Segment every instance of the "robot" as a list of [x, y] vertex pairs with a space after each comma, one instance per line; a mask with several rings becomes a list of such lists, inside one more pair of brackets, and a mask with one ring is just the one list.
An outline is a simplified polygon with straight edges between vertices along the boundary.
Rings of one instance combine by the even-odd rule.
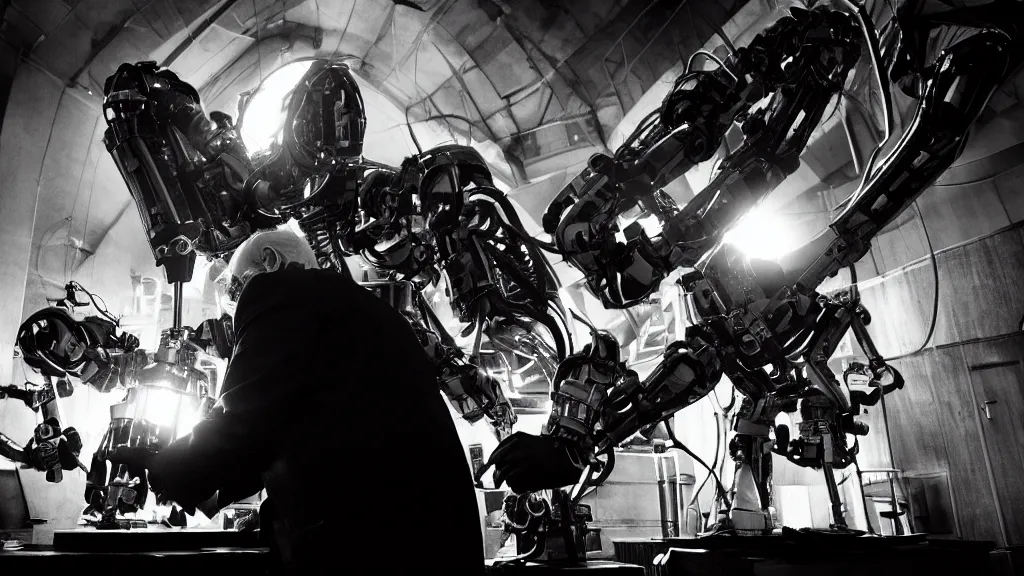
[[[36, 428], [32, 438], [23, 449], [7, 437], [0, 434], [0, 456], [45, 473], [48, 482], [61, 483], [64, 471], [82, 469], [87, 475], [85, 498], [89, 505], [82, 514], [88, 523], [100, 528], [126, 528], [146, 522], [125, 519], [124, 513], [136, 512], [146, 504], [148, 491], [145, 472], [118, 465], [108, 471], [107, 457], [118, 448], [142, 448], [158, 450], [188, 431], [190, 421], [201, 417], [212, 408], [217, 378], [215, 362], [210, 361], [216, 351], [230, 350], [230, 336], [224, 324], [207, 321], [197, 330], [165, 331], [159, 348], [153, 354], [139, 348], [137, 337], [118, 330], [118, 320], [108, 313], [91, 293], [74, 281], [66, 285], [66, 297], [53, 306], [32, 314], [20, 327], [17, 341], [26, 365], [42, 374], [44, 385], [7, 386], [0, 392], [0, 396], [23, 401], [31, 409], [42, 412], [42, 421]], [[59, 408], [59, 400], [74, 394], [73, 380], [102, 392], [124, 391], [123, 400], [111, 407], [111, 421], [88, 468], [79, 460], [83, 445], [77, 430], [63, 422]], [[91, 304], [101, 315], [76, 319], [74, 311]]]
[[[207, 319], [197, 331], [182, 325], [182, 286], [191, 279], [197, 255], [223, 259], [254, 232], [297, 220], [324, 268], [348, 274], [346, 258], [359, 254], [377, 277], [363, 283], [406, 315], [436, 364], [439, 387], [459, 414], [470, 423], [487, 418], [499, 440], [509, 435], [516, 418], [499, 376], [513, 373], [551, 381], [559, 361], [572, 352], [567, 320], [558, 298], [558, 282], [543, 254], [532, 244], [511, 204], [495, 186], [482, 156], [466, 146], [442, 146], [413, 156], [397, 168], [362, 158], [365, 118], [358, 86], [345, 64], [316, 59], [286, 99], [284, 128], [269, 151], [249, 155], [230, 116], [215, 111], [207, 119], [195, 89], [153, 62], [124, 64], [106, 81], [103, 111], [108, 126], [103, 139], [135, 202], [156, 261], [174, 287], [173, 325], [162, 334], [159, 348], [150, 354], [137, 349], [138, 341], [112, 339], [117, 323], [110, 317], [96, 336], [86, 328], [102, 321], [80, 322], [51, 308], [32, 317], [21, 330], [31, 336], [20, 340], [27, 363], [45, 373], [47, 389], [7, 391], [34, 407], [56, 415], [55, 390], [72, 390], [64, 379], [54, 387], [48, 378], [72, 375], [99, 389], [127, 388], [126, 401], [113, 408], [111, 424], [93, 460], [86, 488], [87, 513], [99, 514], [99, 528], [131, 527], [120, 514], [139, 510], [146, 501], [145, 473], [119, 466], [107, 472], [107, 457], [119, 447], [141, 447], [156, 451], [176, 437], [172, 427], [130, 415], [146, 404], [154, 382], [182, 397], [202, 416], [217, 396], [209, 357], [231, 356], [231, 322]], [[5, 436], [0, 444], [5, 457], [32, 465], [59, 481], [61, 470], [80, 466], [81, 441], [73, 428], [60, 429], [58, 414], [37, 429], [37, 437], [23, 449]], [[467, 355], [427, 303], [423, 291], [446, 277], [452, 309], [476, 337]], [[49, 348], [31, 344], [49, 330], [78, 337], [59, 341], [60, 358], [51, 362]], [[77, 371], [82, 353], [92, 360], [88, 373]]]
[[138, 340], [129, 335], [115, 336], [115, 324], [110, 317], [90, 316], [81, 321], [75, 319], [72, 313], [76, 308], [90, 305], [77, 297], [82, 293], [90, 295], [73, 282], [66, 285], [66, 297], [53, 306], [34, 313], [19, 327], [17, 342], [27, 365], [42, 374], [43, 385], [27, 383], [21, 387], [11, 385], [0, 388], [0, 399], [20, 400], [30, 409], [42, 415], [42, 422], [37, 425], [30, 440], [23, 448], [0, 432], [0, 455], [11, 461], [45, 473], [47, 481], [54, 483], [62, 481], [64, 471], [79, 469], [88, 470], [79, 458], [83, 446], [80, 434], [73, 426], [65, 426], [60, 410], [60, 400], [73, 394], [72, 378], [102, 389], [111, 378], [111, 359], [108, 350], [130, 353], [138, 347]]
[[[458, 413], [470, 423], [486, 418], [500, 439], [510, 434], [515, 416], [498, 374], [532, 369], [535, 377], [551, 379], [559, 362], [571, 352], [566, 315], [558, 299], [557, 280], [543, 254], [532, 244], [508, 199], [496, 189], [484, 159], [470, 146], [442, 146], [410, 157], [398, 168], [362, 158], [362, 141], [366, 123], [359, 86], [344, 63], [315, 59], [280, 107], [286, 114], [281, 132], [269, 150], [248, 154], [230, 117], [216, 112], [207, 120], [195, 89], [153, 63], [124, 64], [106, 81], [104, 111], [109, 126], [104, 139], [139, 209], [155, 258], [176, 288], [190, 279], [196, 254], [222, 258], [253, 232], [296, 220], [324, 268], [348, 274], [346, 258], [360, 255], [376, 276], [364, 284], [405, 314], [438, 367], [438, 384]], [[443, 278], [448, 279], [451, 308], [476, 337], [470, 351], [461, 349], [428, 305], [423, 292]], [[176, 314], [175, 329], [180, 328], [180, 314]]]
[[[640, 305], [672, 271], [679, 270], [693, 320], [683, 339], [669, 346], [660, 365], [642, 381], [620, 359], [614, 338], [597, 331], [591, 344], [562, 363], [555, 380], [552, 413], [545, 434], [568, 446], [583, 476], [580, 486], [598, 484], [607, 474], [611, 449], [637, 432], [644, 432], [708, 394], [725, 375], [744, 397], [729, 450], [736, 464], [731, 500], [719, 481], [721, 507], [714, 530], [756, 534], [771, 532], [771, 453], [823, 471], [831, 496], [834, 532], [847, 532], [832, 471], [855, 464], [857, 445], [849, 446], [846, 435], [865, 435], [867, 427], [854, 419], [862, 406], [904, 385], [901, 375], [878, 354], [865, 328], [871, 319], [855, 288], [830, 296], [815, 291], [823, 281], [864, 257], [874, 236], [908, 207], [960, 155], [971, 127], [992, 95], [1024, 58], [1024, 6], [1017, 2], [995, 2], [922, 16], [919, 3], [902, 4], [881, 41], [863, 6], [844, 0], [842, 7], [795, 8], [711, 71], [690, 71], [680, 77], [662, 103], [612, 156], [595, 155], [587, 168], [554, 199], [544, 216], [544, 229], [555, 238], [553, 249], [584, 274], [589, 288], [610, 309]], [[918, 102], [915, 116], [897, 142], [883, 155], [883, 141], [865, 165], [860, 185], [824, 233], [776, 262], [748, 260], [722, 239], [727, 231], [798, 166], [798, 158], [831, 100], [839, 94], [863, 50], [867, 51], [883, 98], [888, 142], [892, 117], [889, 80]], [[723, 160], [713, 181], [680, 208], [660, 188], [715, 153], [733, 123], [741, 126], [744, 142]], [[869, 358], [852, 372], [867, 378], [876, 390], [848, 399], [826, 362], [850, 329]], [[972, 31], [928, 61], [923, 47], [930, 31], [942, 25], [962, 26]], [[651, 236], [637, 223], [619, 227], [625, 213], [637, 210], [660, 221], [661, 232]], [[796, 439], [784, 427], [772, 428], [777, 413], [800, 409], [804, 419]], [[750, 107], [767, 96], [767, 106]]]

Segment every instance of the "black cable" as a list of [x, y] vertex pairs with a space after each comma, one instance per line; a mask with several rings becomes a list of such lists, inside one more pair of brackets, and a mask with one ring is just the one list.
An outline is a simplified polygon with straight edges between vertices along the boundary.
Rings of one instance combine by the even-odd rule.
[[[710, 468], [704, 479], [701, 483], [694, 491], [686, 507], [687, 512], [693, 504], [696, 504], [696, 510], [700, 516], [700, 510], [699, 495], [708, 482], [712, 477], [713, 472]], [[717, 414], [715, 414], [716, 432], [715, 436], [716, 440], [715, 452], [712, 464], [714, 468], [717, 468], [719, 455], [721, 444], [720, 440], [721, 430], [721, 423]], [[707, 530], [707, 522], [711, 515], [704, 521], [704, 529]]]
[[[83, 292], [88, 296], [93, 306], [99, 313], [119, 327], [120, 318], [115, 318], [107, 309], [105, 302], [100, 296], [95, 296], [76, 281], [70, 282], [74, 288]], [[102, 307], [96, 302], [98, 297], [103, 304]]]
[[921, 345], [914, 351], [890, 357], [883, 358], [883, 361], [887, 362], [904, 358], [918, 353], [924, 350], [933, 337], [937, 322], [937, 318], [939, 306], [939, 295], [940, 285], [936, 254], [922, 213], [917, 202], [915, 200], [913, 204], [921, 222], [922, 228], [928, 249], [932, 267], [935, 290], [934, 294], [931, 318], [929, 328]]
[[665, 417], [664, 422], [669, 438], [672, 442], [672, 447], [681, 450], [692, 458], [711, 473], [716, 483], [720, 495], [728, 510], [732, 505], [727, 493], [717, 473], [710, 467], [698, 456], [677, 439], [671, 426], [669, 419]]

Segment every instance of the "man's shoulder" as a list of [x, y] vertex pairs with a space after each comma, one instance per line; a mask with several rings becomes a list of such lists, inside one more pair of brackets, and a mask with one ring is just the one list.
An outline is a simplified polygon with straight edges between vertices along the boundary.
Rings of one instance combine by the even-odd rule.
[[271, 310], [285, 309], [292, 311], [320, 307], [334, 295], [347, 290], [346, 283], [354, 284], [352, 281], [340, 275], [321, 270], [296, 268], [261, 274], [251, 279], [240, 295], [235, 319], [236, 325], [242, 325], [258, 315]]

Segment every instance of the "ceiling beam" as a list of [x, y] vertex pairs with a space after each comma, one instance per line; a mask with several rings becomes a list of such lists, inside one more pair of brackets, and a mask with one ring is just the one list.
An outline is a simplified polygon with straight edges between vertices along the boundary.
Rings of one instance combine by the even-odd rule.
[[440, 49], [435, 45], [448, 67], [452, 74], [458, 81], [462, 89], [463, 93], [468, 99], [472, 105], [477, 115], [481, 120], [488, 134], [489, 139], [497, 144], [497, 138], [493, 131], [484, 119], [482, 112], [479, 107], [468, 86], [465, 82], [462, 76], [456, 69], [454, 65]]
[[[142, 9], [132, 4], [135, 8], [135, 12], [119, 21], [116, 25], [111, 27], [98, 43], [94, 43], [83, 64], [71, 75], [67, 81], [67, 85], [71, 87], [80, 85], [79, 79], [83, 73], [85, 73], [101, 52], [112, 44], [127, 24], [143, 10], [151, 4], [154, 0], [150, 0]], [[102, 88], [102, 84], [98, 87]]]
[[415, 41], [411, 43], [410, 48], [404, 53], [400, 59], [393, 59], [392, 66], [390, 70], [383, 76], [384, 82], [401, 67], [405, 65], [412, 56], [419, 48], [425, 35], [443, 18], [454, 5], [457, 0], [446, 0], [443, 5], [434, 10], [428, 22], [417, 34]]
[[[186, 38], [160, 63], [160, 67], [169, 67], [208, 29], [223, 15], [237, 4], [238, 0], [223, 0], [221, 6], [214, 11], [209, 17], [198, 26], [194, 32], [188, 33]], [[186, 32], [189, 27], [189, 23], [184, 23]]]
[[[374, 40], [367, 49], [366, 53], [363, 54], [361, 60], [365, 62], [371, 50], [381, 42], [392, 24], [397, 5], [392, 3], [387, 16], [384, 20]], [[394, 55], [392, 55], [392, 59], [394, 60]]]

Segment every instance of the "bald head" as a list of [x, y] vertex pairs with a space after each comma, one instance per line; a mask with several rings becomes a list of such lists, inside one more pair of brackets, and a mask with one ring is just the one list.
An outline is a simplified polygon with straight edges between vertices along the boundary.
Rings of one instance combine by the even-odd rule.
[[308, 269], [319, 269], [316, 257], [304, 238], [287, 229], [280, 229], [256, 233], [241, 244], [233, 254], [227, 267], [218, 279], [217, 283], [227, 290], [229, 300], [235, 302], [246, 284], [258, 274], [272, 272], [293, 266]]
[[237, 276], [242, 272], [255, 268], [264, 268], [260, 272], [277, 270], [293, 263], [303, 268], [316, 269], [318, 265], [315, 255], [305, 239], [287, 229], [270, 231], [258, 232], [243, 242], [232, 255], [228, 268]]

